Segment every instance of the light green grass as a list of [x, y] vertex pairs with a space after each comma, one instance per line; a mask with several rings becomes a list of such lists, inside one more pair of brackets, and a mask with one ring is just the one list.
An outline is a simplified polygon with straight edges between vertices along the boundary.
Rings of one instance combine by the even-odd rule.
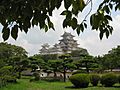
[[[71, 88], [71, 86], [74, 86], [69, 82], [65, 82], [67, 83], [61, 82], [47, 82], [43, 81], [35, 82], [29, 82], [29, 79], [22, 79], [17, 81], [19, 82], [16, 84], [10, 84], [3, 88], [0, 88], [0, 90], [120, 90], [120, 87], [103, 87], [99, 86], [97, 87], [93, 87], [89, 86], [88, 88], [78, 88], [80, 89]], [[118, 84], [117, 84], [118, 86], [120, 85]]]

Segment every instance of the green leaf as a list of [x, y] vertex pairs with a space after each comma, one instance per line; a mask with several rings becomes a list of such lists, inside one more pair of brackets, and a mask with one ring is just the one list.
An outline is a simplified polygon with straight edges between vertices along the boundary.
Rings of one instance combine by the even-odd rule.
[[85, 6], [85, 4], [84, 0], [75, 0], [78, 1], [80, 3], [79, 8], [81, 12], [82, 12]]
[[109, 31], [111, 35], [113, 31], [113, 27], [111, 26], [109, 26]]
[[92, 27], [94, 19], [95, 15], [96, 14], [92, 14], [90, 18], [90, 24]]
[[107, 12], [105, 13], [109, 14], [110, 12], [110, 10], [107, 4], [106, 7], [105, 5], [103, 9]]
[[48, 30], [48, 27], [45, 23], [44, 28], [45, 28], [45, 32], [49, 31]]
[[45, 24], [45, 22], [43, 21], [39, 21], [39, 25], [40, 29], [43, 29]]
[[71, 20], [72, 16], [72, 14], [69, 10], [66, 16], [66, 19], [69, 20]]
[[24, 7], [23, 10], [23, 15], [30, 17], [32, 17], [33, 11], [31, 6], [30, 5], [26, 5], [25, 9]]
[[109, 37], [109, 32], [107, 28], [105, 28], [106, 39], [107, 38]]
[[101, 40], [102, 40], [104, 33], [102, 32], [100, 32], [99, 36]]
[[112, 11], [113, 7], [113, 6], [110, 2], [109, 6]]
[[76, 15], [78, 14], [79, 10], [78, 4], [75, 0], [72, 4], [72, 13]]
[[5, 41], [9, 38], [10, 34], [10, 29], [5, 27], [4, 27], [2, 31], [3, 35], [2, 33], [2, 37], [4, 40]]
[[81, 22], [80, 27], [80, 28], [83, 33], [84, 29], [83, 24]]
[[102, 16], [93, 14], [90, 19], [90, 23], [92, 27], [92, 29], [96, 29], [97, 30], [99, 26], [101, 18], [101, 17]]
[[84, 27], [87, 28], [87, 24], [85, 23], [84, 22]]
[[73, 18], [71, 22], [72, 24], [71, 25], [74, 31], [75, 28], [76, 30], [77, 24], [77, 19], [75, 18]]
[[14, 25], [14, 26], [11, 31], [11, 36], [16, 40], [18, 36], [18, 25]]
[[34, 25], [38, 25], [38, 20], [35, 19], [37, 18], [33, 18], [32, 21], [32, 25], [34, 28]]
[[48, 24], [49, 28], [53, 28], [51, 29], [55, 30], [54, 27], [53, 23], [50, 21]]
[[59, 15], [67, 15], [67, 10], [66, 10], [64, 11]]
[[80, 26], [78, 26], [76, 30], [78, 35], [80, 34]]
[[26, 34], [27, 34], [28, 30], [29, 29], [25, 26], [23, 26], [23, 29]]
[[72, 13], [70, 12], [72, 11], [66, 10], [64, 11], [59, 15], [66, 15], [66, 16]]
[[110, 1], [108, 0], [104, 0], [105, 3], [108, 3]]
[[107, 19], [112, 21], [112, 20], [111, 16], [107, 15], [103, 16], [106, 18], [107, 18]]
[[78, 25], [76, 30], [78, 35], [80, 34], [80, 31], [82, 31], [83, 33], [84, 29], [82, 22], [80, 25]]
[[72, 0], [64, 0], [64, 5], [65, 9], [67, 9], [71, 6]]
[[67, 27], [67, 21], [68, 20], [64, 19], [63, 24], [63, 28]]
[[120, 3], [118, 3], [115, 7], [115, 11], [118, 10], [120, 10]]
[[47, 17], [48, 24], [49, 30], [51, 27], [54, 31], [55, 29], [54, 28], [54, 24], [51, 22], [49, 17]]
[[59, 9], [61, 5], [62, 1], [63, 0], [56, 0], [56, 8]]

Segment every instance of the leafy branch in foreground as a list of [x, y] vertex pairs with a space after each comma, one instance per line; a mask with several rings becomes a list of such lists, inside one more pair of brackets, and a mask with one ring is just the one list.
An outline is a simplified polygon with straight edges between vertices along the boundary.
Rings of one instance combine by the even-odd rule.
[[[85, 28], [87, 28], [86, 18], [90, 13], [92, 9], [92, 5], [93, 4], [92, 0], [87, 0], [86, 2], [83, 0], [8, 0], [1, 0], [0, 3], [0, 23], [1, 23], [3, 27], [2, 32], [2, 36], [4, 40], [6, 40], [8, 39], [10, 35], [16, 40], [17, 39], [19, 30], [23, 31], [26, 33], [28, 32], [31, 27], [38, 26], [41, 28], [39, 29], [44, 29], [46, 33], [51, 27], [54, 31], [54, 25], [52, 21], [51, 20], [52, 15], [53, 17], [53, 12], [55, 9], [59, 9], [61, 6], [63, 1], [64, 7], [64, 9], [62, 13], [60, 14], [65, 16], [65, 18], [63, 22], [63, 28], [68, 27], [66, 26], [72, 27], [73, 30], [76, 30], [77, 34], [79, 35], [81, 31], [83, 32]], [[92, 28], [92, 29], [99, 30], [100, 32], [100, 39], [102, 39], [104, 35], [105, 33], [106, 35], [107, 39], [109, 35], [112, 34], [113, 29], [109, 22], [112, 21], [111, 12], [113, 9], [114, 7], [115, 9], [115, 11], [120, 10], [120, 4], [119, 0], [103, 0], [103, 1], [99, 6], [96, 13], [92, 15], [91, 16], [90, 21]], [[90, 6], [90, 10], [82, 22], [78, 22], [78, 17], [77, 17], [80, 12], [82, 13], [82, 12], [87, 5], [88, 7], [88, 4], [91, 4]]]

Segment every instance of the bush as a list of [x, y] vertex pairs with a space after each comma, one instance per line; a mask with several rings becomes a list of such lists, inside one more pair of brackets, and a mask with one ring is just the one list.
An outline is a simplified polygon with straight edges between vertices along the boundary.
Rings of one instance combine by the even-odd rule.
[[6, 86], [8, 83], [17, 83], [17, 81], [15, 77], [14, 76], [10, 76], [6, 75], [4, 76], [0, 76], [0, 87]]
[[93, 86], [97, 86], [98, 83], [100, 79], [100, 76], [96, 74], [92, 74], [90, 77], [90, 81]]
[[7, 82], [8, 81], [4, 81], [6, 80], [2, 77], [0, 77], [0, 88], [4, 86], [6, 86]]
[[17, 81], [15, 77], [13, 76], [7, 76], [3, 77], [5, 78], [7, 82], [12, 83], [17, 83]]
[[117, 76], [116, 75], [112, 73], [110, 73], [103, 75], [101, 78], [101, 83], [103, 86], [110, 87], [114, 85], [116, 82], [117, 84]]
[[89, 75], [87, 74], [76, 74], [74, 75], [73, 75], [69, 78], [73, 85], [78, 88], [80, 87], [83, 88], [88, 87], [89, 83]]

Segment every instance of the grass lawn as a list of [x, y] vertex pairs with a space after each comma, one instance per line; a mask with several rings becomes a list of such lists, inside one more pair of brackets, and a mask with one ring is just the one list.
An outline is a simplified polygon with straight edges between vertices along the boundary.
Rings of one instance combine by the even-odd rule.
[[120, 90], [120, 88], [118, 84], [117, 85], [116, 87], [100, 87], [102, 86], [94, 87], [90, 86], [87, 88], [82, 88], [76, 89], [71, 87], [74, 86], [69, 82], [63, 83], [65, 82], [47, 82], [43, 81], [35, 82], [29, 82], [29, 79], [22, 79], [17, 81], [19, 82], [16, 84], [10, 84], [3, 88], [0, 88], [0, 90]]

